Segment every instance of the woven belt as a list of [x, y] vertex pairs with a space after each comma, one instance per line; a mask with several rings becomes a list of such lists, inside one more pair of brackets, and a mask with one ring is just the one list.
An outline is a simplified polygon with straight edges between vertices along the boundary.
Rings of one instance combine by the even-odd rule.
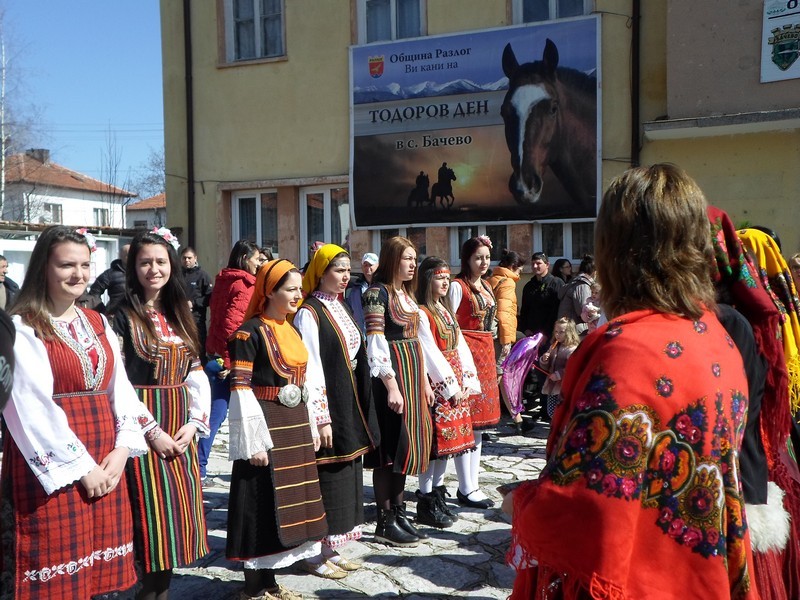
[[278, 402], [277, 396], [281, 389], [281, 387], [277, 386], [252, 386], [253, 392], [257, 399], [262, 400]]

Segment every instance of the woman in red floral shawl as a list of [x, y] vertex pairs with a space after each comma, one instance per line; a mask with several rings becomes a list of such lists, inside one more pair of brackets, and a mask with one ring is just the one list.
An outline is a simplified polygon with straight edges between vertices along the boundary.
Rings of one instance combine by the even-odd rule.
[[657, 165], [629, 170], [611, 183], [598, 215], [595, 245], [603, 305], [610, 322], [589, 335], [570, 359], [562, 387], [563, 401], [553, 417], [547, 464], [538, 480], [522, 484], [504, 503], [505, 510], [513, 510], [513, 543], [508, 557], [518, 571], [512, 598], [609, 598], [618, 599], [759, 598], [752, 576], [752, 559], [738, 471], [738, 455], [747, 407], [747, 384], [739, 352], [714, 315], [714, 292], [709, 273], [713, 258], [704, 196], [693, 180], [674, 165]]

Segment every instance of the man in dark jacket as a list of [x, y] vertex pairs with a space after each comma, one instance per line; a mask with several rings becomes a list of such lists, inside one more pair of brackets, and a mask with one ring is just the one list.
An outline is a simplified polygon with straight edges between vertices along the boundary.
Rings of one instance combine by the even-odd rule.
[[531, 264], [533, 276], [523, 289], [521, 299], [520, 315], [517, 328], [527, 336], [539, 333], [544, 334], [545, 340], [541, 347], [544, 347], [552, 332], [556, 320], [559, 303], [559, 290], [565, 285], [562, 280], [549, 273], [549, 258], [542, 252], [534, 252]]
[[19, 285], [8, 277], [7, 278], [8, 266], [8, 260], [2, 255], [0, 255], [0, 309], [10, 310], [19, 292]]
[[[531, 265], [534, 276], [524, 287], [522, 292], [520, 314], [518, 321], [518, 329], [528, 336], [539, 333], [543, 334], [544, 339], [540, 347], [547, 348], [547, 342], [552, 334], [559, 305], [559, 292], [565, 284], [561, 279], [549, 273], [549, 260], [546, 254], [542, 252], [536, 252], [532, 254]], [[538, 414], [541, 419], [548, 420], [544, 404], [539, 395], [543, 382], [543, 378], [540, 371], [532, 370], [526, 382], [524, 396], [530, 407], [539, 398]]]
[[183, 249], [181, 254], [182, 268], [187, 291], [187, 295], [191, 303], [192, 314], [197, 326], [200, 344], [204, 355], [200, 357], [203, 364], [205, 364], [205, 347], [207, 335], [207, 309], [209, 305], [213, 284], [211, 277], [199, 266], [195, 250], [188, 246]]
[[126, 270], [128, 255], [130, 244], [125, 244], [120, 249], [118, 258], [113, 261], [108, 269], [99, 275], [89, 290], [89, 296], [93, 296], [98, 303], [104, 292], [108, 292], [108, 301], [104, 306], [102, 303], [97, 306], [96, 310], [103, 313], [111, 320], [125, 296], [126, 282]]

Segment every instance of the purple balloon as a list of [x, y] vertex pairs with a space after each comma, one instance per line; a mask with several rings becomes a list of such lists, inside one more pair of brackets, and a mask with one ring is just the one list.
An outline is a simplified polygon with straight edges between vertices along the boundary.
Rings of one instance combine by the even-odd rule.
[[521, 413], [524, 408], [522, 398], [524, 383], [528, 373], [539, 358], [539, 348], [544, 337], [540, 332], [532, 336], [526, 337], [516, 342], [511, 351], [502, 364], [503, 371], [502, 384], [508, 400], [515, 415]]

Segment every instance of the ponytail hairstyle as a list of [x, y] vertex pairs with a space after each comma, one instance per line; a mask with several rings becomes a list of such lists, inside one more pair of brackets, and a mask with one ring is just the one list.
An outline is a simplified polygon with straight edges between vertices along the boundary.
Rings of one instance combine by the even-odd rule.
[[138, 255], [145, 245], [158, 245], [166, 248], [171, 270], [170, 277], [160, 291], [160, 300], [163, 313], [168, 323], [179, 337], [185, 342], [194, 356], [199, 357], [202, 353], [196, 325], [190, 310], [177, 252], [174, 247], [159, 234], [152, 232], [142, 232], [132, 239], [126, 270], [126, 291], [124, 309], [130, 320], [143, 328], [152, 343], [158, 344], [158, 336], [154, 326], [145, 309], [144, 289], [138, 278], [137, 269]]

